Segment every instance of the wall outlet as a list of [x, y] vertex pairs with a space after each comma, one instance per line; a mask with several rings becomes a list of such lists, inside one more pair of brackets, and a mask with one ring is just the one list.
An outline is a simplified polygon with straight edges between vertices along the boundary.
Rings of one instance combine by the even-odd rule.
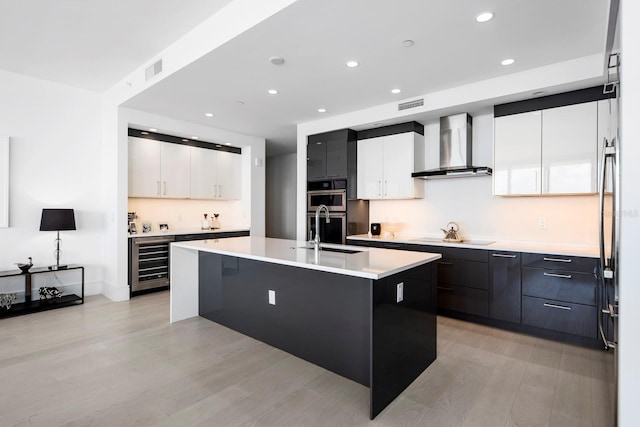
[[274, 305], [276, 305], [275, 292], [274, 290], [268, 290], [268, 300], [269, 304]]
[[547, 220], [545, 219], [539, 219], [539, 229], [544, 230], [548, 229], [547, 228]]
[[403, 292], [404, 284], [403, 282], [396, 284], [396, 302], [399, 303], [403, 301]]

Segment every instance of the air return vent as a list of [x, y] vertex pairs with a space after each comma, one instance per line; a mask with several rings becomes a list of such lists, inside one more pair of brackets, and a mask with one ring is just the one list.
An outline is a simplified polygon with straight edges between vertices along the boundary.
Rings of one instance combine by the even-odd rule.
[[408, 109], [420, 107], [424, 105], [424, 99], [418, 99], [414, 100], [403, 103], [398, 104], [398, 110], [400, 111]]
[[160, 59], [146, 68], [145, 73], [145, 80], [148, 81], [157, 75], [162, 72], [162, 59]]

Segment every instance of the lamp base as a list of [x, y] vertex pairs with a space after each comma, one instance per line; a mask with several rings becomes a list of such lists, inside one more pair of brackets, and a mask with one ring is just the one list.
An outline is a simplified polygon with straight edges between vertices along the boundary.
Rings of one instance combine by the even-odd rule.
[[48, 266], [48, 269], [52, 271], [59, 270], [67, 269], [68, 267], [68, 265], [50, 265], [52, 266]]

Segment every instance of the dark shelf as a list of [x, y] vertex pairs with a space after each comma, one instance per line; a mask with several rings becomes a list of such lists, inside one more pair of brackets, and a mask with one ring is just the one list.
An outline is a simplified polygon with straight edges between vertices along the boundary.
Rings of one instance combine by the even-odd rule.
[[82, 304], [82, 299], [79, 295], [71, 294], [69, 295], [64, 295], [58, 298], [46, 300], [35, 300], [28, 303], [14, 303], [8, 311], [5, 307], [0, 309], [0, 318], [12, 317], [36, 312], [60, 308], [69, 306]]

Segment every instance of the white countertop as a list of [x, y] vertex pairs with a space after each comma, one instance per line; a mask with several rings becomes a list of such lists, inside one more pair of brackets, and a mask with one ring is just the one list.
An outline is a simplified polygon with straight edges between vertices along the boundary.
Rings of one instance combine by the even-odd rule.
[[441, 258], [440, 254], [372, 248], [326, 244], [321, 246], [356, 250], [362, 251], [354, 254], [348, 254], [324, 251], [315, 252], [313, 248], [309, 249], [307, 242], [291, 240], [256, 237], [237, 237], [217, 240], [181, 242], [171, 244], [172, 247], [201, 251], [309, 269], [377, 280]]
[[220, 233], [231, 232], [246, 231], [250, 231], [250, 227], [225, 227], [216, 229], [203, 230], [199, 228], [187, 229], [179, 229], [175, 230], [171, 229], [168, 231], [163, 232], [156, 230], [149, 233], [142, 233], [141, 231], [135, 234], [129, 234], [128, 236], [129, 238], [142, 237], [151, 237], [171, 235], [197, 234], [206, 233]]
[[418, 237], [396, 237], [398, 238], [376, 236], [370, 237], [366, 234], [347, 236], [347, 240], [374, 241], [421, 245], [462, 248], [481, 249], [494, 251], [498, 250], [518, 252], [523, 252], [572, 256], [577, 256], [595, 258], [599, 257], [599, 248], [590, 246], [568, 245], [546, 243], [530, 242], [497, 241], [487, 244], [482, 245], [463, 243], [448, 243], [440, 241], [436, 238], [428, 241], [420, 241]]

